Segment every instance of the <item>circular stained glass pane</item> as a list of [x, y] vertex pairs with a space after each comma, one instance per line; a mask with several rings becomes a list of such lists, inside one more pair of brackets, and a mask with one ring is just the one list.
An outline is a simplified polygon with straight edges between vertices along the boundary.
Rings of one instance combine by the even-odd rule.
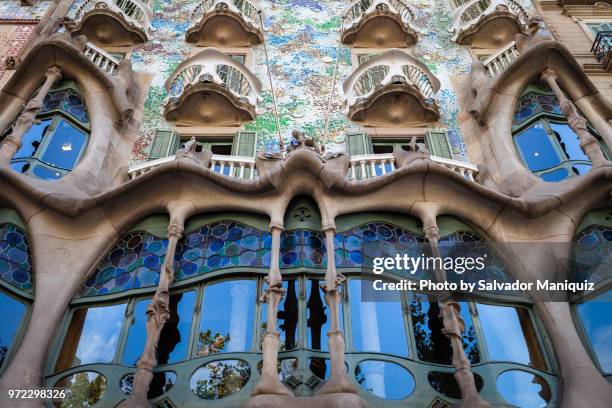
[[54, 404], [58, 407], [72, 407], [76, 406], [83, 407], [90, 407], [97, 403], [102, 397], [106, 388], [106, 378], [97, 372], [89, 371], [84, 371], [63, 378], [55, 384], [55, 387], [66, 389], [66, 397], [60, 402]]
[[248, 381], [250, 377], [251, 371], [249, 364], [242, 360], [221, 360], [208, 363], [195, 371], [190, 380], [190, 389], [199, 397], [205, 399], [220, 399], [228, 396], [240, 391]]
[[498, 391], [506, 401], [519, 408], [540, 408], [545, 407], [552, 398], [551, 389], [547, 382], [540, 376], [520, 370], [508, 370], [499, 375], [496, 382]]
[[355, 369], [355, 376], [356, 380], [364, 390], [369, 392], [381, 398], [395, 400], [399, 400], [407, 398], [415, 389], [415, 381], [412, 375], [409, 371], [398, 364], [394, 363], [376, 360], [364, 360], [357, 365]]

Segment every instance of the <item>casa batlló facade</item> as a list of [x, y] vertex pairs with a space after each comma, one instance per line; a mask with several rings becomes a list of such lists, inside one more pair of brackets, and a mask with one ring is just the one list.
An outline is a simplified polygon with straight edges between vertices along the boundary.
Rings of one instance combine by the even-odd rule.
[[[0, 405], [8, 407], [477, 407], [609, 407], [612, 400], [612, 249], [612, 51], [612, 4], [583, 0], [379, 0], [8, 0], [0, 2], [0, 378]], [[374, 257], [401, 253], [439, 257], [455, 254], [465, 244], [488, 256], [485, 270], [465, 277], [475, 281], [546, 280], [590, 284], [594, 290], [567, 293], [553, 299], [528, 291], [477, 291], [467, 298], [450, 291], [405, 291], [388, 301], [364, 301], [364, 289], [375, 279], [393, 283], [406, 276], [368, 273]], [[8, 398], [17, 391], [54, 388], [65, 390], [63, 399]], [[452, 277], [438, 267], [434, 274], [437, 281]]]

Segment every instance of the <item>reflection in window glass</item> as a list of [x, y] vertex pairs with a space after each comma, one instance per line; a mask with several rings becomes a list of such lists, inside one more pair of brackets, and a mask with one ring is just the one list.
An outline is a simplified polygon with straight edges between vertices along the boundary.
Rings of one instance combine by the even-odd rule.
[[580, 147], [580, 142], [578, 137], [570, 127], [566, 124], [557, 123], [551, 122], [550, 125], [558, 142], [567, 158], [570, 160], [580, 160], [589, 161], [589, 159]]
[[126, 309], [126, 303], [114, 305], [78, 309], [74, 311], [70, 325], [67, 332], [56, 368], [56, 372], [75, 366], [97, 363], [110, 363], [114, 359]]
[[547, 134], [542, 122], [538, 121], [521, 133], [515, 136], [515, 140], [530, 171], [538, 171], [553, 167], [561, 163], [561, 162]]
[[33, 124], [29, 131], [26, 132], [23, 136], [22, 145], [19, 149], [15, 154], [14, 158], [24, 158], [33, 157], [37, 151], [44, 135], [48, 129], [52, 121], [52, 118], [40, 120], [42, 121], [37, 124]]
[[604, 294], [580, 304], [577, 307], [578, 314], [591, 346], [602, 370], [607, 373], [612, 373], [612, 291], [609, 291]]
[[357, 381], [363, 389], [381, 398], [397, 400], [406, 398], [412, 393], [415, 388], [415, 382], [413, 377], [408, 370], [397, 364], [389, 362], [374, 360], [367, 360], [359, 363], [355, 369], [355, 377]]
[[[177, 375], [171, 371], [166, 371], [164, 372], [155, 372], [147, 393], [147, 399], [154, 399], [170, 390], [176, 382]], [[133, 390], [134, 380], [135, 374], [128, 374], [121, 378], [119, 385], [122, 392], [126, 395], [130, 395]]]
[[62, 379], [54, 387], [66, 389], [66, 397], [60, 402], [54, 402], [55, 407], [65, 408], [80, 407], [84, 408], [93, 406], [102, 398], [107, 386], [105, 377], [98, 373], [90, 371], [85, 372], [80, 372]]
[[[414, 335], [419, 359], [434, 363], [451, 365], [452, 361], [452, 351], [449, 338], [442, 332], [443, 324], [442, 319], [439, 317], [441, 313], [440, 308], [437, 302], [429, 302], [427, 296], [418, 294], [413, 294], [410, 303], [410, 312], [414, 330]], [[480, 351], [478, 346], [476, 334], [467, 302], [459, 302], [461, 309], [461, 316], [465, 324], [465, 329], [463, 335], [463, 345], [467, 358], [474, 364], [480, 362]]]
[[190, 389], [199, 397], [205, 399], [220, 399], [240, 391], [248, 381], [251, 373], [249, 364], [241, 360], [222, 360], [209, 363], [195, 371], [190, 380]]
[[[449, 372], [432, 371], [428, 373], [428, 381], [433, 388], [442, 394], [455, 399], [461, 399], [461, 391], [458, 383], [453, 373]], [[475, 385], [477, 392], [480, 392], [484, 384], [482, 377], [474, 372], [473, 374]]]
[[534, 328], [527, 310], [523, 308], [519, 308], [478, 304], [478, 312], [490, 360], [497, 361], [508, 361], [527, 365], [545, 371], [547, 367]]
[[17, 300], [1, 292], [0, 293], [0, 309], [2, 312], [2, 323], [0, 326], [0, 367], [2, 366], [13, 343], [17, 334], [26, 310], [26, 306]]
[[[307, 284], [307, 324], [308, 328], [307, 333], [307, 347], [316, 350], [328, 351], [327, 333], [331, 325], [331, 317], [327, 306], [324, 299], [324, 293], [320, 285], [323, 282], [319, 280], [309, 280]], [[342, 305], [339, 305], [339, 313], [340, 328], [343, 324]]]
[[[297, 280], [284, 280], [281, 285], [285, 291], [285, 295], [279, 305], [279, 309], [277, 313], [280, 347], [280, 351], [293, 350], [297, 348], [298, 327], [298, 317], [299, 311], [297, 287]], [[262, 336], [265, 331], [267, 324], [267, 304], [262, 304]]]
[[385, 353], [403, 356], [408, 356], [408, 350], [401, 302], [397, 301], [375, 302], [361, 302], [361, 280], [351, 279], [349, 283], [349, 295], [352, 335], [352, 345], [356, 351]]
[[255, 280], [232, 280], [206, 286], [203, 296], [202, 313], [199, 336], [197, 342], [197, 356], [203, 356], [216, 353], [248, 351], [251, 349], [256, 290]]
[[60, 119], [51, 139], [45, 149], [45, 151], [41, 158], [42, 161], [52, 166], [68, 170], [72, 169], [76, 163], [85, 144], [87, 139], [85, 134], [72, 125], [64, 119]]
[[552, 398], [550, 387], [542, 377], [526, 372], [518, 370], [511, 370], [502, 373], [497, 379], [497, 388], [502, 397], [515, 406], [519, 408], [544, 408]]
[[[163, 327], [158, 344], [157, 353], [158, 364], [169, 364], [184, 360], [187, 356], [187, 352], [191, 325], [191, 320], [194, 310], [196, 295], [195, 291], [174, 294], [170, 296], [170, 317]], [[146, 338], [146, 311], [152, 299], [140, 299], [135, 302], [133, 313], [133, 318], [123, 355], [123, 363], [129, 365], [135, 365], [143, 350]]]

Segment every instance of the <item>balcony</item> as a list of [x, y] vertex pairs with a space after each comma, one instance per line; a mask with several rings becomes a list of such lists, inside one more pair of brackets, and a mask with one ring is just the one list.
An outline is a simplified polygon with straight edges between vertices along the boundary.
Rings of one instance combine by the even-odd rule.
[[[362, 180], [385, 175], [395, 170], [395, 159], [394, 155], [390, 153], [380, 154], [357, 155], [351, 156], [349, 160], [349, 171], [347, 177], [348, 180]], [[447, 168], [460, 175], [470, 181], [475, 182], [475, 177], [478, 173], [478, 167], [471, 163], [434, 156], [428, 158], [435, 163]]]
[[612, 54], [610, 51], [612, 43], [612, 31], [603, 31], [598, 33], [594, 42], [591, 49], [598, 63], [602, 64], [603, 68], [604, 69], [609, 72], [612, 71]]
[[225, 54], [213, 48], [205, 48], [204, 50], [180, 64], [165, 84], [168, 96], [165, 102], [165, 109], [164, 114], [167, 120], [175, 122], [179, 125], [194, 126], [236, 126], [248, 121], [254, 120], [256, 116], [256, 106], [261, 88], [261, 83], [244, 65]]
[[225, 47], [254, 46], [263, 43], [264, 39], [260, 28], [259, 15], [260, 11], [254, 4], [247, 0], [202, 0], [194, 9], [191, 17], [193, 21], [198, 21], [186, 31], [186, 41], [201, 46]]
[[[257, 178], [255, 159], [250, 157], [219, 155], [213, 154], [210, 161], [208, 168], [212, 171], [229, 177], [248, 180], [252, 180]], [[134, 179], [166, 163], [170, 163], [176, 159], [175, 155], [170, 156], [150, 161], [133, 166], [128, 171], [128, 175], [130, 179]]]
[[419, 40], [417, 33], [412, 27], [415, 17], [413, 10], [404, 0], [358, 0], [351, 3], [343, 17], [342, 24], [341, 42], [352, 47], [366, 47], [371, 48], [382, 47], [387, 48], [411, 46]]
[[138, 0], [85, 0], [77, 9], [74, 17], [75, 23], [70, 29], [72, 35], [86, 35], [89, 40], [98, 45], [105, 46], [129, 46], [147, 42], [153, 16], [151, 8], [145, 3]]
[[489, 76], [489, 77], [493, 78], [512, 64], [518, 58], [520, 54], [518, 50], [514, 41], [512, 41], [496, 53], [491, 56], [482, 62]]
[[452, 30], [454, 34], [453, 40], [459, 44], [479, 48], [497, 48], [513, 40], [516, 34], [525, 32], [528, 19], [528, 15], [522, 6], [516, 0], [470, 0], [455, 10], [454, 17], [454, 22]]
[[107, 53], [103, 50], [97, 47], [91, 43], [87, 43], [84, 51], [84, 55], [95, 65], [100, 69], [106, 73], [113, 76], [116, 75], [119, 67], [120, 61], [119, 61], [111, 55]]
[[415, 58], [399, 50], [391, 50], [360, 65], [343, 84], [343, 91], [345, 102], [345, 108], [344, 112], [351, 120], [360, 124], [370, 126], [403, 127], [434, 122], [439, 118], [439, 109], [435, 98], [440, 86], [440, 82], [429, 70], [426, 66]]

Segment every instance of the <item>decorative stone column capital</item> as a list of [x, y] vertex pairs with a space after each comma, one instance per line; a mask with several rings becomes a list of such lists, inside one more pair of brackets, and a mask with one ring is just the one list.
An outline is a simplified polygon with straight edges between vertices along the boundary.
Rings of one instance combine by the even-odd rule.
[[557, 73], [553, 70], [549, 68], [547, 68], [543, 70], [540, 76], [541, 78], [542, 79], [547, 82], [550, 80], [552, 80], [556, 81], [558, 78], [558, 77]]
[[47, 70], [45, 74], [46, 77], [51, 79], [54, 83], [62, 78], [62, 71], [59, 67], [54, 65], [55, 66], [52, 66], [48, 69]]
[[437, 243], [440, 237], [439, 234], [439, 227], [436, 225], [429, 225], [423, 229], [424, 234], [429, 243]]
[[183, 227], [180, 226], [176, 224], [170, 224], [167, 229], [168, 233], [168, 238], [174, 237], [180, 239], [182, 236], [184, 231]]

